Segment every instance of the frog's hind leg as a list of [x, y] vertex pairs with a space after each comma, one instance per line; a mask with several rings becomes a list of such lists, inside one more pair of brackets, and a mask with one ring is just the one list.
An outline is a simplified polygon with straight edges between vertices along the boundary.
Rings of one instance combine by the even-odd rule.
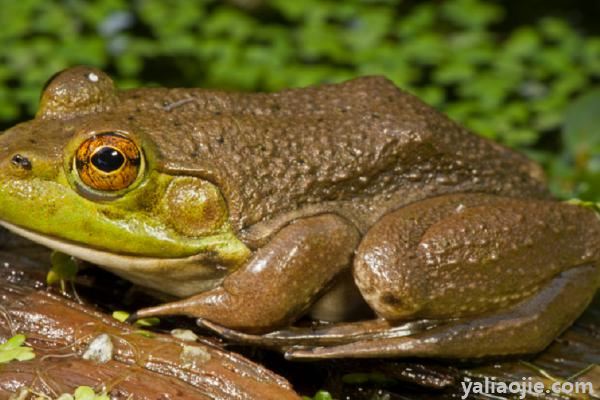
[[503, 312], [475, 318], [441, 321], [421, 320], [393, 325], [382, 319], [363, 321], [343, 324], [339, 323], [315, 327], [290, 328], [261, 335], [250, 334], [227, 328], [205, 320], [199, 320], [199, 325], [214, 332], [231, 341], [275, 349], [284, 352], [287, 359], [309, 359], [379, 357], [407, 357], [411, 356], [430, 357], [471, 358], [487, 355], [497, 355], [535, 352], [542, 349], [580, 314], [589, 302], [597, 276], [596, 266], [588, 265], [567, 270], [552, 281], [536, 295]]
[[552, 201], [509, 198], [483, 194], [456, 194], [433, 198], [404, 207], [383, 217], [363, 238], [354, 260], [354, 276], [361, 293], [373, 310], [393, 326], [408, 321], [435, 320], [448, 322], [407, 336], [398, 336], [391, 327], [388, 334], [382, 333], [337, 345], [329, 345], [312, 348], [291, 348], [286, 352], [289, 358], [376, 357], [400, 357], [407, 356], [471, 358], [535, 352], [544, 348], [582, 312], [593, 296], [599, 284], [600, 244], [600, 221], [592, 210]]
[[362, 358], [381, 357], [402, 357], [473, 358], [537, 352], [542, 350], [574, 320], [587, 306], [597, 284], [597, 265], [587, 265], [570, 269], [560, 274], [534, 296], [504, 311], [486, 316], [453, 321], [413, 335], [401, 336], [383, 334], [371, 339], [366, 339], [340, 345], [313, 347], [292, 346], [286, 350], [286, 358], [291, 359]]

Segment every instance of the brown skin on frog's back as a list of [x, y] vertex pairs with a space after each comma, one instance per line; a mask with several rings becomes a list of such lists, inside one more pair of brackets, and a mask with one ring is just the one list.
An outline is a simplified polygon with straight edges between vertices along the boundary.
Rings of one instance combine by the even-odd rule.
[[[389, 210], [434, 195], [457, 192], [482, 192], [521, 197], [546, 197], [548, 194], [540, 167], [519, 154], [470, 133], [416, 98], [397, 89], [391, 82], [379, 77], [366, 77], [338, 84], [266, 94], [231, 93], [198, 89], [142, 89], [122, 93], [123, 105], [120, 111], [136, 113], [136, 121], [152, 139], [161, 154], [161, 168], [172, 173], [192, 171], [216, 182], [231, 205], [230, 211], [237, 228], [248, 228], [298, 210], [306, 215], [326, 211], [334, 211], [349, 216], [363, 231]], [[181, 98], [192, 99], [178, 107], [167, 108]]]

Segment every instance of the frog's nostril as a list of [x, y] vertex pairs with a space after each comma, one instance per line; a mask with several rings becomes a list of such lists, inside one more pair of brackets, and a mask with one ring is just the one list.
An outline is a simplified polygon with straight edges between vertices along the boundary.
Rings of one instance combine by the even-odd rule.
[[30, 160], [26, 157], [19, 154], [16, 154], [12, 157], [11, 162], [12, 164], [22, 168], [26, 170], [30, 170], [32, 169], [32, 165]]

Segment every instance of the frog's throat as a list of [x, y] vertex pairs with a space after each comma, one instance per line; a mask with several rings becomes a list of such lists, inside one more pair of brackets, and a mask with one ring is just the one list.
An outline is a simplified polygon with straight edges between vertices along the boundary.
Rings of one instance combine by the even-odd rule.
[[[74, 242], [58, 239], [54, 237], [38, 233], [16, 225], [0, 220], [1, 226], [16, 234], [53, 250], [59, 251], [85, 261], [104, 267], [114, 273], [143, 286], [151, 287], [164, 292], [180, 296], [189, 295], [188, 293], [196, 293], [213, 287], [221, 281], [226, 269], [225, 267], [220, 267], [206, 260], [207, 255], [203, 253], [181, 258], [161, 258], [125, 255], [108, 252], [84, 246]], [[165, 286], [164, 277], [167, 271], [185, 270], [193, 266], [195, 280], [199, 283], [192, 288], [186, 288], [172, 289]], [[157, 285], [153, 284], [153, 274], [158, 278]], [[141, 276], [144, 282], [138, 282]]]

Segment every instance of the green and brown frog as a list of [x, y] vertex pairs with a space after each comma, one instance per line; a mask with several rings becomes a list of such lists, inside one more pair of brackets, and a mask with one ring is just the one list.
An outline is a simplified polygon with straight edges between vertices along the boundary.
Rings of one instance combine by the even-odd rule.
[[[8, 229], [51, 248], [101, 266], [133, 282], [183, 299], [137, 312], [136, 317], [181, 314], [198, 318], [199, 323], [229, 338], [286, 349], [288, 358], [373, 357], [477, 357], [535, 352], [544, 348], [583, 311], [600, 285], [600, 221], [593, 210], [552, 200], [539, 167], [522, 155], [473, 134], [382, 77], [364, 77], [341, 83], [270, 93], [240, 93], [200, 89], [157, 88], [117, 90], [107, 75], [93, 68], [75, 67], [59, 73], [46, 84], [36, 118], [7, 130], [0, 137], [0, 223]], [[304, 315], [329, 323], [307, 328], [290, 327]]]

